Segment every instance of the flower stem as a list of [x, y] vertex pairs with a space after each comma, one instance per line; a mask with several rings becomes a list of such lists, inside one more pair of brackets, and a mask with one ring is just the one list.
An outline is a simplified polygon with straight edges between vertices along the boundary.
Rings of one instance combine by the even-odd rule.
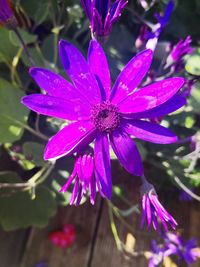
[[108, 207], [109, 216], [111, 229], [112, 230], [113, 236], [115, 240], [116, 245], [118, 249], [118, 250], [122, 251], [122, 242], [119, 237], [117, 230], [116, 223], [115, 225], [113, 214], [112, 207], [109, 201], [107, 201]]
[[21, 35], [19, 31], [16, 27], [13, 27], [12, 30], [14, 31], [22, 45], [23, 48], [26, 54], [28, 59], [32, 65], [36, 65], [33, 59], [28, 50], [27, 46], [24, 41], [22, 36]]
[[36, 136], [40, 138], [45, 141], [48, 141], [49, 139], [47, 136], [35, 130], [27, 125], [23, 124], [23, 127], [31, 133]]

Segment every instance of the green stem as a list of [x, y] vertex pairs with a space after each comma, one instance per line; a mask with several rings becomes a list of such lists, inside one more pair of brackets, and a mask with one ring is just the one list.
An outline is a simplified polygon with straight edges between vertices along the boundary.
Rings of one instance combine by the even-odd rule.
[[54, 31], [54, 56], [53, 61], [55, 66], [57, 62], [58, 53], [57, 51], [58, 39], [58, 33], [55, 33]]
[[30, 54], [26, 45], [24, 41], [22, 36], [21, 35], [19, 31], [16, 27], [12, 27], [14, 28], [12, 30], [14, 31], [22, 45], [23, 48], [26, 54], [28, 59], [32, 65], [36, 65], [35, 62]]
[[39, 171], [30, 179], [29, 180], [27, 183], [31, 186], [35, 186], [42, 183], [49, 175], [52, 171], [54, 167], [55, 164], [53, 163], [49, 163], [46, 165]]
[[0, 183], [0, 189], [3, 188], [7, 188], [22, 189], [27, 190], [34, 188], [38, 185], [42, 183], [48, 177], [52, 171], [55, 165], [55, 163], [49, 163], [47, 164], [27, 181], [28, 182], [22, 183]]
[[27, 125], [22, 123], [23, 124], [21, 124], [23, 128], [24, 128], [34, 135], [40, 138], [45, 141], [48, 141], [49, 139], [47, 136], [35, 130]]
[[116, 226], [114, 220], [112, 208], [111, 203], [108, 201], [107, 200], [108, 208], [109, 216], [111, 228], [113, 235], [113, 236], [115, 240], [116, 245], [118, 249], [118, 250], [122, 251], [122, 243], [119, 237]]

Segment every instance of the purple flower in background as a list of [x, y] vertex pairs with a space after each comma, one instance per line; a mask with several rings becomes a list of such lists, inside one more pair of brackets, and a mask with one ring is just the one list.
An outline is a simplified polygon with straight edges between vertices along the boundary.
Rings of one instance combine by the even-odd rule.
[[160, 265], [163, 261], [165, 254], [165, 249], [164, 247], [157, 244], [155, 240], [153, 240], [152, 243], [152, 247], [151, 256], [149, 258], [148, 263], [148, 267], [156, 267]]
[[111, 5], [110, 0], [81, 0], [81, 3], [90, 22], [90, 26], [92, 34], [95, 38], [100, 38], [108, 36], [110, 34], [113, 25], [121, 15], [121, 13], [124, 8], [128, 2], [128, 0], [117, 0]]
[[191, 44], [192, 40], [190, 36], [186, 36], [188, 37], [184, 40], [181, 39], [174, 47], [172, 47], [171, 51], [168, 56], [166, 62], [166, 67], [172, 66], [171, 67], [173, 72], [177, 72], [183, 69], [184, 67], [184, 56], [191, 54], [194, 50], [191, 46]]
[[151, 184], [146, 181], [142, 184], [141, 190], [142, 198], [142, 209], [143, 211], [141, 225], [143, 226], [146, 220], [148, 229], [152, 223], [154, 229], [157, 230], [159, 227], [158, 221], [160, 220], [160, 221], [164, 227], [165, 231], [169, 231], [168, 230], [167, 222], [174, 230], [178, 224], [177, 223], [174, 219], [164, 208], [161, 204], [158, 199], [158, 197], [154, 188]]
[[47, 263], [43, 262], [36, 264], [35, 267], [48, 267]]
[[191, 54], [194, 50], [195, 49], [191, 48], [191, 44], [192, 40], [190, 36], [186, 36], [188, 37], [184, 40], [181, 39], [173, 48], [170, 54], [170, 56], [174, 62], [180, 61], [185, 55]]
[[[180, 190], [179, 195], [179, 200], [182, 201], [186, 201], [184, 202], [191, 201], [193, 200], [192, 196], [185, 192], [186, 191]], [[189, 190], [194, 191], [192, 189]]]
[[98, 175], [96, 180], [95, 173], [95, 164], [94, 159], [93, 152], [86, 152], [82, 153], [78, 153], [78, 154], [75, 160], [74, 168], [71, 175], [65, 185], [61, 188], [60, 192], [65, 192], [74, 181], [74, 187], [72, 193], [72, 195], [70, 201], [70, 205], [75, 204], [76, 206], [80, 204], [83, 195], [87, 194], [87, 191], [89, 191], [90, 197], [90, 201], [94, 206], [96, 195], [96, 188], [98, 188], [102, 196], [104, 197], [103, 193], [101, 193], [101, 191], [98, 180]]
[[187, 264], [191, 264], [195, 262], [200, 255], [200, 251], [198, 247], [197, 248], [196, 240], [194, 239], [192, 239], [186, 242], [183, 241], [178, 234], [172, 233], [167, 233], [165, 239], [165, 248], [168, 252], [170, 254], [178, 255], [179, 259], [184, 260]]
[[163, 29], [165, 28], [169, 21], [174, 8], [174, 1], [170, 0], [167, 5], [163, 15], [155, 14], [155, 16], [157, 20], [157, 24], [153, 27], [152, 32], [151, 32], [147, 35], [147, 40], [148, 40], [146, 44], [146, 48], [148, 49], [152, 49], [154, 51], [156, 47], [157, 43], [161, 33], [162, 33]]
[[42, 68], [30, 68], [30, 74], [40, 87], [47, 92], [47, 95], [37, 94], [26, 96], [22, 99], [22, 103], [32, 110], [41, 114], [73, 122], [66, 126], [50, 139], [45, 149], [44, 156], [44, 160], [53, 160], [72, 154], [81, 150], [94, 141], [95, 176], [100, 185], [100, 190], [107, 198], [111, 198], [112, 190], [111, 171], [109, 149], [109, 141], [113, 150], [120, 162], [128, 172], [134, 175], [139, 176], [143, 175], [143, 168], [141, 158], [135, 143], [130, 136], [136, 137], [146, 141], [162, 144], [169, 144], [177, 141], [176, 135], [166, 128], [160, 125], [142, 119], [151, 119], [159, 116], [163, 116], [179, 108], [185, 104], [185, 99], [176, 94], [184, 83], [184, 79], [176, 77], [156, 82], [136, 90], [146, 74], [150, 67], [153, 55], [152, 50], [145, 50], [130, 60], [119, 75], [111, 91], [110, 88], [110, 74], [106, 57], [102, 48], [97, 41], [93, 40], [90, 43], [87, 62], [77, 48], [63, 39], [59, 44], [59, 52], [64, 67], [73, 84], [57, 74]]
[[9, 0], [0, 0], [0, 24], [12, 24], [13, 20], [14, 22], [14, 17], [13, 12], [11, 6], [11, 1]]

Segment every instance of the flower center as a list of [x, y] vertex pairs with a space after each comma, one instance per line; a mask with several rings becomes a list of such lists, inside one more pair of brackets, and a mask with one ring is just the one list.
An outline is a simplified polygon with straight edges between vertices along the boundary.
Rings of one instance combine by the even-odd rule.
[[109, 133], [116, 129], [119, 126], [121, 117], [120, 116], [119, 110], [117, 106], [113, 104], [108, 101], [105, 101], [105, 102], [98, 104], [94, 106], [93, 107], [91, 111], [91, 119], [98, 130], [102, 132], [107, 132]]

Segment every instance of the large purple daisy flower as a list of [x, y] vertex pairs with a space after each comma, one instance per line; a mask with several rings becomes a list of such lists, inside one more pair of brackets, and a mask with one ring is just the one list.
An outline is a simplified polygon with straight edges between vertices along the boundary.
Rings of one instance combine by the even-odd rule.
[[50, 139], [45, 149], [44, 156], [45, 160], [57, 159], [74, 153], [82, 149], [94, 140], [94, 148], [95, 168], [96, 176], [100, 183], [102, 191], [107, 198], [111, 198], [112, 190], [111, 172], [109, 150], [109, 141], [113, 150], [120, 162], [128, 172], [139, 177], [143, 174], [143, 168], [141, 158], [135, 143], [130, 136], [133, 136], [150, 142], [166, 144], [176, 142], [177, 138], [174, 133], [160, 125], [147, 121], [146, 118], [149, 119], [165, 115], [179, 108], [185, 104], [185, 99], [176, 94], [184, 83], [184, 78], [171, 78], [148, 85], [140, 89], [136, 89], [144, 78], [151, 64], [153, 54], [151, 50], [146, 50], [134, 57], [130, 61], [124, 68], [118, 77], [111, 91], [110, 88], [110, 74], [107, 61], [104, 53], [98, 42], [93, 39], [90, 43], [88, 57], [88, 64], [76, 47], [62, 39], [59, 44], [59, 53], [64, 67], [73, 84], [69, 82], [62, 77], [48, 70], [41, 68], [30, 68], [30, 74], [40, 87], [47, 92], [47, 95], [37, 94], [26, 96], [22, 99], [22, 103], [32, 110], [41, 114], [67, 120], [74, 121], [66, 126]]

